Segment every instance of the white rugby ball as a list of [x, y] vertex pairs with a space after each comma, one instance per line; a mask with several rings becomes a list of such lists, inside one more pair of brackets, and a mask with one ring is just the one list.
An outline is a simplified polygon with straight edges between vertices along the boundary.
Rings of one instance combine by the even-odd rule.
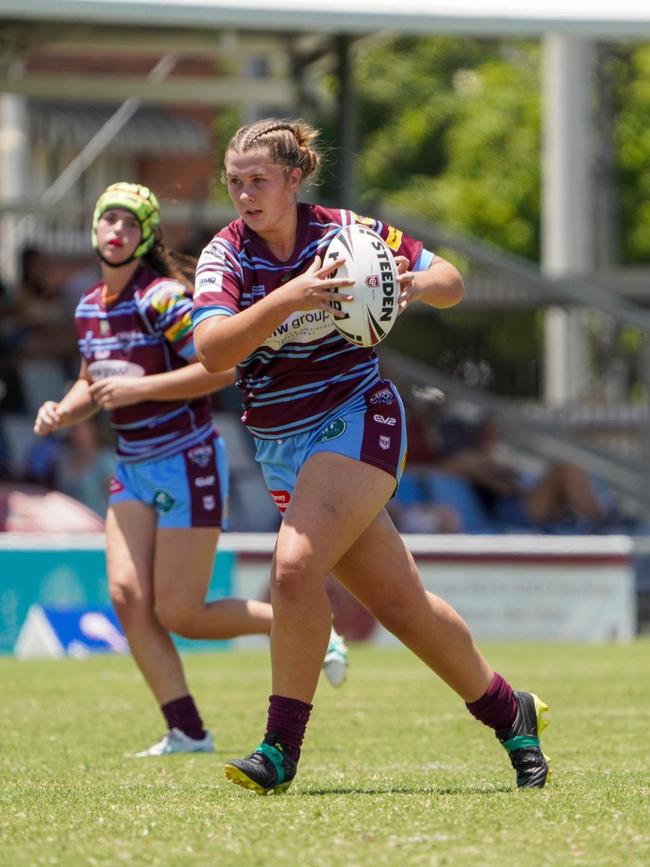
[[333, 294], [352, 295], [354, 300], [333, 302], [345, 314], [345, 318], [331, 317], [336, 328], [342, 336], [352, 343], [365, 347], [372, 347], [384, 339], [389, 333], [397, 318], [399, 289], [398, 274], [392, 253], [385, 241], [374, 231], [362, 224], [353, 224], [342, 229], [329, 244], [324, 261], [326, 265], [337, 259], [345, 259], [344, 264], [334, 273], [333, 277], [354, 279], [354, 286], [331, 289]]

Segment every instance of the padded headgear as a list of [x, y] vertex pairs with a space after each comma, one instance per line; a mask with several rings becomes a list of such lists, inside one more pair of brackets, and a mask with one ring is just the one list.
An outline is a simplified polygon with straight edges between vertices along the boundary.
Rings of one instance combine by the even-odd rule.
[[138, 219], [141, 230], [140, 243], [132, 255], [131, 260], [142, 256], [152, 248], [157, 238], [157, 231], [160, 224], [160, 209], [158, 201], [153, 192], [145, 186], [127, 182], [118, 182], [108, 187], [100, 196], [95, 207], [92, 223], [91, 238], [92, 247], [97, 251], [97, 229], [100, 218], [108, 210], [112, 208], [119, 208], [127, 210]]

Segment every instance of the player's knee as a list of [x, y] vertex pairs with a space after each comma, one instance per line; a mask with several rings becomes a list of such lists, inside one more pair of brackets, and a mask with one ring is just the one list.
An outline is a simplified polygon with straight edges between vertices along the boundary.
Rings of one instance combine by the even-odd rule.
[[199, 633], [198, 619], [195, 613], [188, 606], [177, 599], [164, 599], [156, 602], [155, 611], [158, 620], [165, 629], [185, 638], [194, 639], [202, 637]]
[[132, 582], [119, 580], [111, 581], [109, 591], [111, 602], [121, 620], [126, 618], [131, 619], [151, 612], [151, 604], [143, 595], [141, 591]]
[[272, 591], [274, 600], [280, 598], [289, 602], [293, 601], [304, 600], [311, 588], [317, 586], [318, 576], [314, 567], [309, 558], [290, 555], [276, 558], [276, 563], [272, 579]]

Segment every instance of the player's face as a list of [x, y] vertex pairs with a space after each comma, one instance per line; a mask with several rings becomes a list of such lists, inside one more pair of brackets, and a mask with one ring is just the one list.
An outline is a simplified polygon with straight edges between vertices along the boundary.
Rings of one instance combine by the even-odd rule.
[[248, 226], [261, 235], [275, 232], [287, 218], [293, 218], [295, 212], [296, 196], [300, 180], [301, 172], [298, 168], [291, 169], [273, 162], [267, 147], [240, 153], [229, 152], [226, 158], [225, 172], [229, 195], [238, 213]]
[[138, 219], [130, 212], [121, 208], [112, 208], [103, 213], [97, 225], [97, 239], [98, 249], [103, 258], [115, 265], [125, 262], [132, 256], [140, 241], [141, 235], [141, 228]]

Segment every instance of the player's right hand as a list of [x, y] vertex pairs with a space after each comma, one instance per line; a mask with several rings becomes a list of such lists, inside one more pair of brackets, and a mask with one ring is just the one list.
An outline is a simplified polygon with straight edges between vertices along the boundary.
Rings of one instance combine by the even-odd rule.
[[340, 278], [336, 276], [337, 269], [346, 261], [342, 259], [323, 265], [320, 257], [316, 256], [307, 270], [298, 276], [289, 281], [280, 289], [286, 297], [291, 297], [294, 311], [304, 311], [316, 309], [321, 309], [338, 318], [345, 315], [340, 308], [340, 302], [352, 301], [353, 296], [341, 291], [333, 300], [331, 288], [345, 289], [354, 285], [354, 280], [347, 278]]
[[46, 401], [39, 409], [37, 413], [33, 429], [36, 434], [41, 436], [45, 436], [57, 430], [61, 423], [62, 418], [58, 410], [59, 404], [53, 401]]

